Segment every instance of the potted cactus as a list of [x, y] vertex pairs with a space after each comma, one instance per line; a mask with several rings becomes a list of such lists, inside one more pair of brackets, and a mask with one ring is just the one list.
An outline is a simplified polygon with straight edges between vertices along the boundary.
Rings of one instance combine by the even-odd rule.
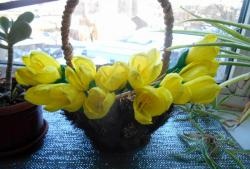
[[31, 26], [28, 24], [33, 20], [34, 16], [31, 12], [25, 12], [18, 17], [15, 21], [11, 20], [4, 16], [0, 17], [0, 48], [8, 51], [8, 55], [6, 71], [5, 78], [0, 79], [1, 86], [0, 89], [0, 156], [3, 156], [13, 154], [25, 150], [33, 145], [40, 140], [47, 130], [47, 122], [43, 120], [41, 108], [25, 101], [24, 102], [23, 96], [24, 88], [16, 83], [15, 78], [12, 77], [13, 61], [13, 47], [16, 43], [26, 39], [30, 37], [32, 31]]

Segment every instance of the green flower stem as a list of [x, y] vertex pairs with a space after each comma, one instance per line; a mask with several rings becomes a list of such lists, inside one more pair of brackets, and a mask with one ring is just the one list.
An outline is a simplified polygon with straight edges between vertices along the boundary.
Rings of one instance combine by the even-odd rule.
[[234, 78], [228, 80], [220, 84], [220, 87], [224, 88], [225, 87], [235, 83], [242, 80], [246, 80], [250, 79], [250, 72], [243, 74]]

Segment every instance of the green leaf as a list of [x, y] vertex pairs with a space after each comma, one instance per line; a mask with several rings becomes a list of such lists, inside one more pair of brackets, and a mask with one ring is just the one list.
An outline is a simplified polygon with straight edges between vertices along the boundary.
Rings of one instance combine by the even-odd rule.
[[[236, 31], [229, 28], [221, 24], [216, 23], [206, 22], [217, 28], [231, 35], [236, 38], [237, 38], [243, 42], [245, 42], [250, 43], [250, 38], [246, 37], [242, 35]], [[200, 19], [204, 19], [199, 16], [194, 14], [186, 9], [185, 10], [182, 6], [183, 11], [184, 10], [193, 16]]]
[[229, 47], [236, 48], [248, 51], [250, 51], [250, 46], [248, 45], [239, 44], [231, 42], [219, 42], [215, 43], [209, 43], [195, 44], [179, 45], [170, 47], [166, 49], [166, 50], [170, 51], [175, 49], [184, 48], [198, 46], [220, 46]]
[[224, 41], [237, 42], [238, 42], [238, 39], [224, 35], [212, 32], [200, 31], [183, 30], [173, 30], [173, 33], [182, 34], [189, 35], [204, 36], [208, 34], [213, 34], [217, 36], [218, 38], [219, 39]]
[[220, 54], [216, 57], [221, 58], [229, 58], [241, 60], [250, 61], [250, 57], [245, 55], [241, 55], [240, 53], [240, 55], [226, 54]]
[[9, 27], [10, 27], [10, 23], [9, 19], [3, 16], [1, 17], [0, 18], [0, 29], [2, 29], [7, 35], [8, 31]]
[[55, 81], [54, 83], [67, 83], [65, 75], [65, 66], [64, 65], [60, 65], [61, 74], [61, 78]]
[[7, 49], [8, 49], [8, 47], [2, 44], [0, 44], [0, 48]]
[[6, 35], [4, 33], [0, 32], [0, 39], [5, 40], [6, 40]]
[[26, 12], [22, 14], [17, 18], [16, 22], [17, 21], [20, 21], [29, 23], [32, 22], [33, 18], [34, 20], [34, 14], [30, 12]]
[[172, 73], [177, 72], [177, 73], [181, 71], [184, 66], [185, 68], [186, 64], [186, 62], [185, 64], [187, 56], [189, 51], [189, 49], [188, 49], [183, 52], [178, 60], [177, 64], [172, 68], [168, 70], [167, 69], [167, 73]]
[[229, 150], [225, 150], [227, 149], [223, 150], [233, 159], [231, 160], [234, 160], [241, 169], [246, 169], [246, 168], [240, 159], [236, 157], [234, 153]]
[[240, 54], [235, 52], [234, 51], [222, 49], [220, 49], [220, 52], [231, 54], [238, 55]]
[[185, 21], [203, 21], [207, 22], [216, 23], [227, 25], [233, 26], [245, 29], [250, 30], [250, 26], [246, 24], [237, 23], [229, 21], [222, 20], [212, 19], [203, 18], [200, 18], [196, 19], [190, 19]]
[[202, 141], [200, 150], [202, 154], [204, 159], [209, 166], [211, 168], [215, 169], [219, 168], [217, 164], [214, 160], [209, 154], [207, 145], [205, 141]]
[[250, 63], [243, 62], [239, 62], [227, 61], [222, 61], [218, 63], [221, 65], [232, 65], [237, 66], [250, 67]]
[[11, 30], [10, 30], [8, 38], [8, 42], [13, 45], [14, 44], [21, 41], [26, 39], [30, 37], [32, 30], [29, 24], [25, 22], [17, 21], [16, 21], [11, 28]]
[[89, 89], [94, 88], [92, 87], [96, 87], [96, 84], [94, 80], [92, 80], [89, 84]]

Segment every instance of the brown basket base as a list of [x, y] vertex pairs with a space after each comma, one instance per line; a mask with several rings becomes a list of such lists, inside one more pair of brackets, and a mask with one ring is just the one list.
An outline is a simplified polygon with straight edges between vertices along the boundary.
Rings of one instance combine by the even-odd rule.
[[82, 111], [71, 113], [65, 111], [65, 116], [77, 127], [84, 130], [86, 135], [92, 140], [92, 142], [99, 150], [113, 152], [118, 152], [131, 151], [144, 146], [149, 142], [152, 133], [166, 122], [172, 109], [172, 107], [167, 111], [160, 116], [153, 118], [153, 124], [149, 125], [143, 125], [139, 123], [134, 119], [134, 115], [133, 111], [132, 102], [127, 100], [121, 102], [117, 100], [113, 105], [111, 109], [107, 115], [103, 118], [99, 120], [90, 120], [86, 117]]

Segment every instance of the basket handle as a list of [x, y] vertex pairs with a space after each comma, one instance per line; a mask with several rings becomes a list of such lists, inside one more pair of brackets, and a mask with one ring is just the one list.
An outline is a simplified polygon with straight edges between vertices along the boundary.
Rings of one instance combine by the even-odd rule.
[[[75, 8], [79, 2], [79, 0], [67, 0], [67, 1], [64, 12], [63, 13], [62, 19], [61, 34], [62, 45], [62, 49], [64, 53], [64, 57], [68, 66], [72, 67], [71, 58], [72, 60], [73, 52], [73, 48], [69, 41], [69, 35], [71, 20], [71, 16]], [[164, 15], [164, 23], [166, 27], [165, 29], [165, 33], [164, 46], [166, 48], [171, 46], [173, 37], [172, 36], [172, 31], [174, 19], [171, 4], [168, 0], [158, 0], [158, 1], [163, 9]], [[164, 74], [166, 69], [168, 68], [169, 59], [171, 52], [169, 51], [164, 50], [164, 52], [162, 58], [163, 63], [162, 74]]]

